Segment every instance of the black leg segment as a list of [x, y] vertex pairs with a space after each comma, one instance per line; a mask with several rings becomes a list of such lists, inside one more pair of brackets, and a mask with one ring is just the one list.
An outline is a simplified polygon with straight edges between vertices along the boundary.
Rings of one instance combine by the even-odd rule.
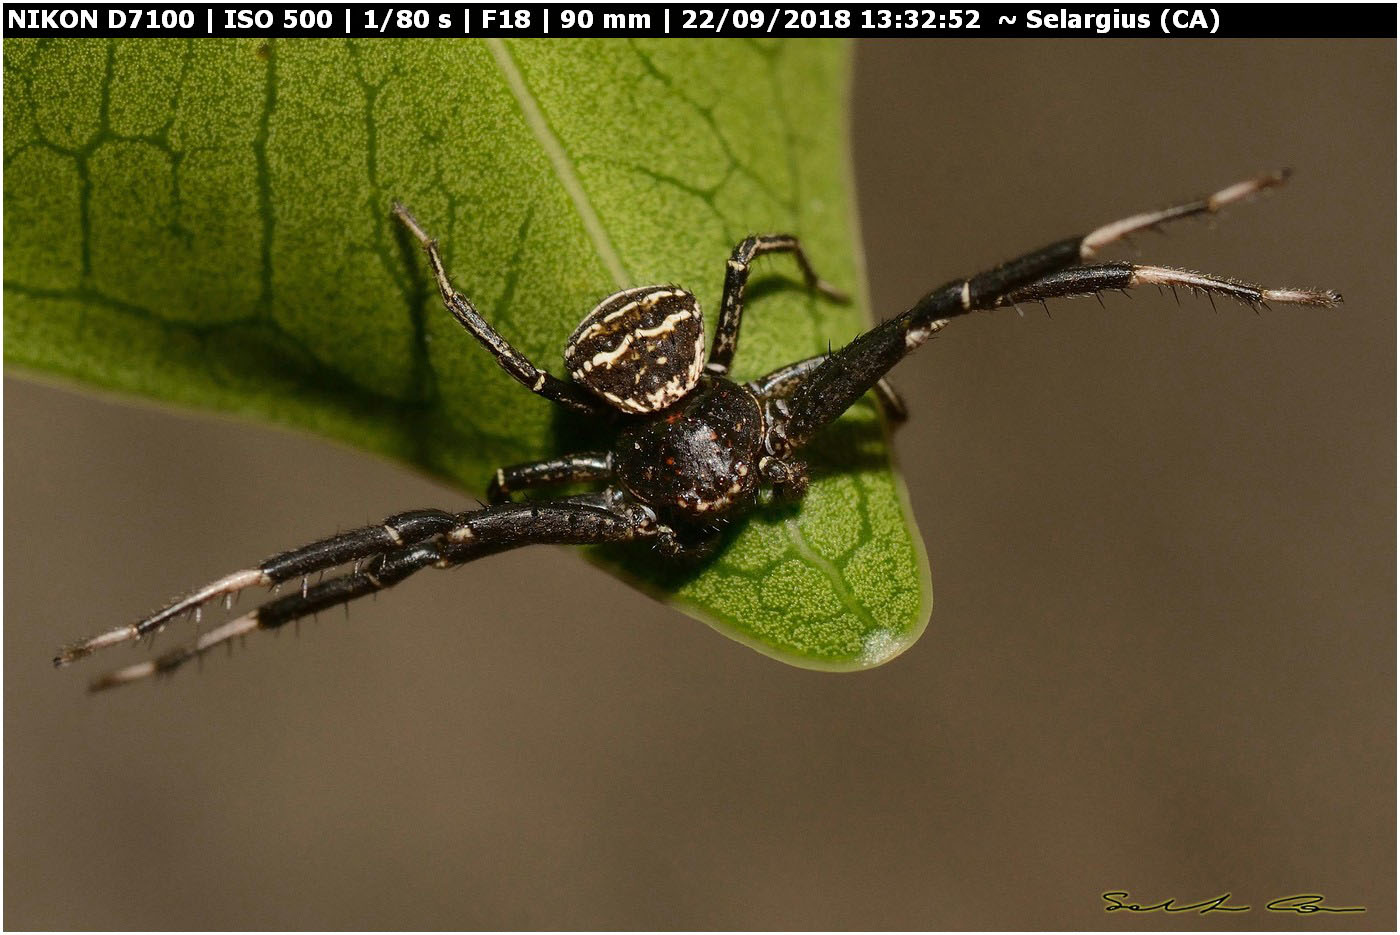
[[1086, 267], [1078, 265], [1101, 248], [1136, 231], [1152, 228], [1166, 221], [1210, 212], [1286, 180], [1287, 174], [1279, 171], [1230, 186], [1211, 196], [1170, 209], [1142, 214], [1098, 228], [1086, 235], [1059, 241], [963, 281], [952, 281], [924, 296], [907, 311], [860, 335], [802, 381], [790, 403], [791, 418], [773, 434], [781, 441], [774, 453], [780, 456], [806, 443], [818, 430], [835, 419], [901, 360], [957, 316], [1025, 301], [1149, 285], [1186, 288], [1209, 296], [1226, 295], [1251, 304], [1283, 303], [1328, 307], [1341, 303], [1338, 293], [1296, 289], [1270, 289], [1232, 279], [1160, 267], [1120, 263]]
[[1179, 289], [1213, 299], [1217, 295], [1233, 299], [1251, 307], [1266, 306], [1273, 302], [1318, 307], [1334, 307], [1343, 301], [1338, 292], [1296, 289], [1273, 289], [1231, 278], [1172, 268], [1124, 263], [1114, 263], [1070, 268], [1053, 273], [1000, 297], [995, 304], [999, 306], [1015, 305], [1021, 302], [1037, 302], [1055, 298], [1092, 295], [1107, 291], [1121, 291], [1146, 285], [1154, 285], [1174, 292]]
[[551, 401], [583, 414], [598, 415], [605, 411], [604, 405], [584, 389], [576, 384], [561, 380], [537, 366], [505, 340], [479, 313], [470, 301], [453, 287], [448, 276], [436, 241], [432, 239], [402, 204], [394, 204], [393, 212], [427, 252], [434, 275], [445, 306], [472, 336], [492, 353], [505, 371], [527, 388]]
[[587, 452], [544, 461], [509, 466], [498, 469], [487, 487], [488, 502], [495, 504], [509, 502], [511, 492], [530, 488], [599, 479], [610, 479], [612, 475], [612, 460], [609, 452]]
[[447, 529], [435, 532], [431, 538], [378, 554], [358, 569], [287, 594], [206, 632], [189, 645], [175, 648], [153, 659], [104, 675], [92, 683], [92, 690], [102, 690], [171, 671], [215, 647], [255, 631], [269, 629], [388, 588], [427, 567], [451, 568], [492, 554], [532, 544], [594, 544], [657, 537], [661, 530], [650, 510], [624, 501], [613, 492], [537, 504], [506, 504], [456, 515]]
[[195, 612], [212, 600], [222, 597], [228, 602], [240, 591], [256, 585], [273, 586], [301, 577], [305, 588], [305, 575], [401, 549], [405, 546], [443, 533], [457, 525], [458, 517], [448, 512], [436, 510], [415, 510], [394, 515], [377, 524], [350, 530], [268, 558], [255, 567], [234, 572], [184, 596], [134, 624], [116, 628], [62, 649], [53, 661], [56, 666], [66, 665], [104, 647], [135, 640], [154, 632], [184, 613]]
[[362, 570], [323, 581], [305, 590], [273, 600], [252, 611], [202, 634], [192, 644], [175, 648], [149, 660], [104, 675], [91, 682], [90, 691], [100, 691], [158, 674], [169, 673], [218, 646], [258, 630], [276, 629], [286, 623], [392, 586], [417, 571], [442, 561], [441, 546], [430, 542], [376, 558]]
[[710, 374], [727, 375], [736, 352], [743, 311], [743, 299], [752, 261], [765, 254], [785, 252], [792, 253], [801, 270], [808, 287], [816, 290], [836, 301], [848, 301], [847, 295], [819, 277], [805, 255], [797, 238], [787, 234], [753, 235], [736, 245], [728, 262], [722, 302], [714, 339], [706, 369]]
[[[827, 360], [827, 355], [818, 355], [777, 369], [744, 385], [762, 401], [787, 398], [795, 392], [805, 377]], [[877, 401], [886, 417], [893, 422], [900, 423], [908, 419], [908, 409], [903, 399], [886, 378], [881, 378], [874, 387]]]

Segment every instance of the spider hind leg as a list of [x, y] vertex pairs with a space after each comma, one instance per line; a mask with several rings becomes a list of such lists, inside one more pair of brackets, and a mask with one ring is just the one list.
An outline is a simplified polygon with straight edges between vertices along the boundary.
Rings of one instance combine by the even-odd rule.
[[605, 411], [604, 404], [581, 386], [558, 378], [535, 364], [497, 332], [478, 311], [468, 298], [457, 291], [450, 281], [437, 242], [429, 236], [417, 219], [401, 203], [393, 205], [393, 214], [426, 251], [444, 306], [472, 336], [490, 352], [505, 371], [528, 389], [549, 400], [576, 412], [588, 415], [599, 415]]
[[808, 288], [816, 290], [836, 302], [850, 301], [847, 294], [819, 277], [807, 258], [797, 238], [788, 234], [752, 235], [736, 245], [727, 263], [721, 308], [706, 371], [716, 375], [727, 375], [737, 348], [740, 327], [742, 322], [744, 296], [753, 261], [760, 256], [773, 253], [791, 253], [798, 264]]

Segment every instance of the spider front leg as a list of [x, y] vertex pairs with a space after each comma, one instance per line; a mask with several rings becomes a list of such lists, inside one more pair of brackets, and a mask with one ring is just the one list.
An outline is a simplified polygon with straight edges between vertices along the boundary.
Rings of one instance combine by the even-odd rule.
[[1339, 292], [1293, 289], [1271, 289], [1231, 278], [1172, 268], [1128, 263], [1115, 263], [1068, 268], [1048, 275], [997, 298], [995, 306], [1014, 306], [1021, 302], [1041, 302], [1053, 298], [1095, 295], [1108, 291], [1121, 291], [1146, 285], [1153, 285], [1176, 292], [1178, 288], [1207, 297], [1214, 306], [1214, 295], [1221, 295], [1255, 308], [1274, 302], [1332, 308], [1343, 301]]
[[1222, 207], [1286, 180], [1287, 172], [1275, 172], [1227, 187], [1211, 196], [1163, 210], [1144, 213], [1097, 228], [1086, 235], [1056, 242], [966, 280], [954, 280], [927, 294], [905, 312], [863, 333], [812, 371], [800, 384], [789, 403], [790, 417], [777, 420], [769, 430], [769, 450], [774, 457], [784, 458], [844, 412], [903, 358], [922, 345], [953, 318], [1022, 301], [1137, 287], [1142, 285], [1179, 286], [1211, 296], [1220, 293], [1254, 305], [1274, 302], [1331, 308], [1342, 301], [1337, 292], [1299, 289], [1273, 289], [1233, 279], [1154, 266], [1124, 263], [1085, 267], [1078, 265], [1112, 242], [1171, 220], [1218, 211]]
[[[379, 552], [362, 567], [266, 603], [199, 636], [192, 644], [173, 649], [155, 658], [104, 675], [91, 684], [94, 692], [172, 671], [218, 646], [258, 630], [267, 630], [387, 588], [428, 567], [451, 568], [491, 554], [532, 544], [598, 544], [656, 537], [661, 531], [652, 512], [609, 491], [598, 494], [531, 504], [506, 504], [450, 516], [448, 525], [422, 540]], [[284, 555], [311, 555], [322, 542]]]
[[509, 374], [527, 388], [549, 400], [579, 413], [597, 415], [608, 411], [598, 400], [578, 385], [558, 378], [536, 365], [504, 339], [479, 313], [467, 298], [454, 289], [446, 272], [437, 242], [428, 235], [419, 223], [402, 204], [395, 203], [392, 212], [427, 252], [444, 305], [472, 336], [496, 357], [498, 364]]
[[392, 551], [445, 532], [459, 524], [459, 516], [440, 510], [419, 510], [396, 514], [378, 524], [347, 531], [268, 558], [256, 566], [231, 573], [182, 597], [134, 624], [115, 628], [62, 649], [53, 660], [55, 666], [64, 666], [103, 648], [135, 640], [157, 631], [170, 621], [187, 612], [198, 612], [203, 605], [222, 596], [229, 603], [238, 592], [255, 585], [275, 586], [298, 578], [302, 579], [302, 595], [307, 592], [306, 575]]
[[844, 302], [850, 300], [846, 294], [819, 277], [805, 255], [797, 238], [787, 234], [752, 235], [736, 245], [728, 262], [722, 302], [712, 348], [706, 367], [707, 372], [717, 375], [727, 375], [736, 351], [743, 310], [744, 295], [752, 261], [764, 254], [786, 252], [792, 253], [802, 272], [808, 287], [817, 290], [835, 301]]
[[[791, 396], [806, 376], [826, 361], [828, 355], [818, 355], [777, 369], [757, 379], [748, 382], [744, 385], [762, 402]], [[905, 422], [908, 417], [908, 410], [903, 398], [883, 376], [874, 386], [877, 402], [887, 419], [896, 424]]]

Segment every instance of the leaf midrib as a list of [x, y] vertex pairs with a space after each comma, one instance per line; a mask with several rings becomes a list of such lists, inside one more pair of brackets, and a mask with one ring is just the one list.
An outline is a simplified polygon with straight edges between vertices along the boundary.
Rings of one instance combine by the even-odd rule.
[[520, 109], [525, 123], [550, 162], [556, 177], [570, 199], [599, 258], [607, 269], [619, 290], [627, 288], [632, 280], [610, 240], [605, 227], [594, 209], [567, 153], [549, 124], [503, 40], [497, 38], [484, 40]]

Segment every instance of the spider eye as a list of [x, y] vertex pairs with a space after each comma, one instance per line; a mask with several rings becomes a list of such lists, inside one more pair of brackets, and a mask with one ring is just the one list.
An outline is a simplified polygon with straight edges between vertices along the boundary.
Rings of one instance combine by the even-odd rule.
[[662, 410], [685, 396], [697, 383], [702, 372], [705, 343], [702, 314], [694, 294], [675, 286], [647, 286], [622, 291], [606, 298], [583, 320], [565, 345], [564, 362], [573, 379], [624, 412], [647, 413]]

